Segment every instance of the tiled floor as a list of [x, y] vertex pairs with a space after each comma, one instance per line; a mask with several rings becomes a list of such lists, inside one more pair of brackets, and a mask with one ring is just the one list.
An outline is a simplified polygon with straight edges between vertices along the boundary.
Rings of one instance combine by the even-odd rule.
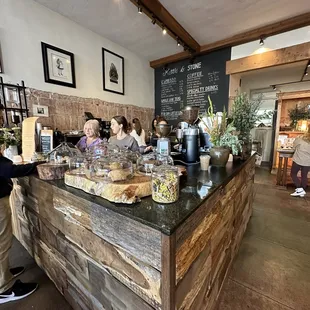
[[[254, 211], [238, 255], [233, 265], [230, 275], [223, 288], [218, 310], [310, 310], [310, 198], [291, 198], [288, 191], [276, 189], [274, 185], [274, 178], [265, 170], [261, 169], [257, 171], [255, 182], [255, 192]], [[24, 264], [28, 270], [20, 277], [24, 281], [36, 281], [40, 283], [40, 288], [36, 293], [21, 301], [0, 306], [0, 310], [67, 310], [71, 309], [54, 285], [34, 263], [32, 259], [16, 240], [11, 253], [11, 264], [14, 266]]]
[[289, 194], [294, 189], [280, 190], [273, 185], [274, 177], [270, 176], [266, 170], [257, 170], [255, 185], [256, 194], [254, 204], [254, 211], [237, 257], [233, 265], [231, 273], [224, 286], [220, 299], [219, 310], [284, 310], [288, 309], [301, 310], [310, 310], [310, 198], [292, 198]]

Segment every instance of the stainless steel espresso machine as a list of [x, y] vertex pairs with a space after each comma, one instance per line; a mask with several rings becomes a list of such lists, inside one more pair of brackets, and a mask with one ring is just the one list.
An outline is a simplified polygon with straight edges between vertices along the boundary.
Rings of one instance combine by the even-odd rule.
[[[193, 106], [186, 106], [182, 112], [182, 116], [183, 122], [180, 123], [181, 131], [177, 131], [177, 134], [182, 141], [182, 158], [184, 162], [189, 163], [194, 163], [199, 162], [199, 147], [200, 149], [199, 140], [199, 129], [196, 123], [198, 120], [199, 111], [199, 107]], [[182, 132], [182, 139], [180, 137]]]

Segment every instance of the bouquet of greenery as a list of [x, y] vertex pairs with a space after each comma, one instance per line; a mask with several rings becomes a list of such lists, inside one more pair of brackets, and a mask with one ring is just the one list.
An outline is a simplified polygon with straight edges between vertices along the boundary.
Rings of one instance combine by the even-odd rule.
[[249, 96], [245, 93], [238, 93], [234, 100], [231, 111], [230, 116], [236, 129], [239, 133], [239, 138], [244, 141], [250, 140], [250, 132], [255, 126], [256, 122], [260, 121], [266, 117], [266, 115], [258, 115], [258, 112], [262, 104], [262, 95], [258, 95], [257, 99], [250, 100]]
[[10, 146], [20, 146], [21, 144], [21, 129], [18, 127], [13, 127], [12, 129], [6, 128], [0, 128], [0, 143], [1, 147], [2, 145], [6, 148]]
[[210, 96], [208, 96], [209, 103], [209, 107], [206, 113], [199, 116], [200, 120], [204, 126], [204, 130], [209, 134], [212, 144], [216, 147], [227, 147], [231, 149], [233, 155], [237, 155], [242, 148], [241, 143], [238, 138], [238, 133], [232, 123], [228, 124], [227, 121], [227, 113], [225, 107], [223, 112], [214, 113], [213, 104], [211, 100]]

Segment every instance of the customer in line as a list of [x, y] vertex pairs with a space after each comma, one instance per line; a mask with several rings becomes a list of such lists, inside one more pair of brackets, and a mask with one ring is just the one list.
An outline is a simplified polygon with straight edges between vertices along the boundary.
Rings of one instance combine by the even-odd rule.
[[130, 134], [133, 138], [134, 137], [137, 142], [139, 147], [146, 147], [145, 136], [145, 132], [142, 128], [141, 124], [138, 118], [134, 118], [132, 122], [132, 126], [133, 128]]
[[[291, 170], [291, 176], [296, 188], [295, 192], [291, 194], [291, 196], [298, 197], [303, 197], [306, 195], [306, 191], [308, 180], [307, 176], [310, 169], [310, 128], [308, 132], [301, 137], [296, 138], [293, 145], [295, 150], [293, 157], [293, 162]], [[297, 177], [299, 171], [301, 171], [301, 179]]]
[[127, 133], [128, 131], [128, 124], [127, 119], [123, 116], [114, 116], [111, 121], [111, 128], [114, 135], [109, 139], [109, 143], [113, 145], [117, 145], [120, 148], [126, 148], [130, 150], [135, 152], [139, 152], [139, 147], [137, 142], [134, 137], [133, 137]]
[[24, 271], [24, 267], [18, 267], [9, 269], [9, 249], [11, 248], [13, 235], [12, 232], [11, 215], [11, 211], [9, 203], [9, 196], [12, 189], [12, 185], [11, 178], [26, 176], [34, 172], [38, 163], [19, 165], [15, 165], [8, 159], [4, 157], [0, 154], [0, 305], [9, 302], [21, 299], [28, 296], [38, 288], [38, 284], [34, 283], [22, 283], [20, 280], [12, 281]]
[[82, 152], [84, 152], [88, 149], [102, 142], [102, 141], [100, 137], [100, 126], [98, 121], [94, 119], [92, 119], [87, 121], [84, 125], [84, 132], [85, 136], [84, 136], [80, 139], [76, 145], [78, 149]]

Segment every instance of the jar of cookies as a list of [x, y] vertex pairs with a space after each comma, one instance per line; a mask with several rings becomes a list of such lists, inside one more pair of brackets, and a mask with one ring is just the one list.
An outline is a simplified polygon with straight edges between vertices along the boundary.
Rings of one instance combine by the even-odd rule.
[[178, 200], [179, 196], [179, 179], [178, 168], [174, 166], [164, 164], [157, 167], [153, 167], [152, 174], [152, 199], [159, 203], [172, 203]]

